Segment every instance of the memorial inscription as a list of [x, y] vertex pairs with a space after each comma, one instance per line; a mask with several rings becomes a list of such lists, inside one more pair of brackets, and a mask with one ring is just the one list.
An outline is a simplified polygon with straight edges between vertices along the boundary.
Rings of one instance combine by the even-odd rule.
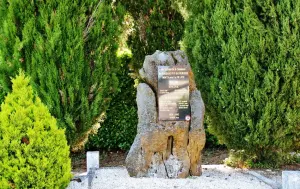
[[180, 121], [184, 120], [189, 121], [190, 119], [189, 96], [189, 81], [188, 68], [183, 66], [158, 66], [158, 92], [159, 120], [164, 121]]

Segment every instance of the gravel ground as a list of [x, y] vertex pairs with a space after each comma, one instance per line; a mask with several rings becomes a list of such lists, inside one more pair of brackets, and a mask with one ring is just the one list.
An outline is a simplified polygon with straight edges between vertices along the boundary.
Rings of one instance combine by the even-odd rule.
[[[133, 178], [129, 177], [128, 173], [125, 167], [102, 168], [96, 171], [94, 176], [92, 180], [90, 180], [86, 177], [81, 177], [81, 182], [73, 181], [69, 185], [68, 189], [79, 189], [83, 188], [102, 189], [205, 189], [272, 189], [272, 187], [263, 182], [254, 176], [246, 173], [240, 169], [235, 169], [222, 165], [203, 165], [203, 173], [201, 177], [190, 177], [186, 179], [172, 179], [150, 178]], [[89, 180], [90, 182], [90, 188], [89, 185]]]

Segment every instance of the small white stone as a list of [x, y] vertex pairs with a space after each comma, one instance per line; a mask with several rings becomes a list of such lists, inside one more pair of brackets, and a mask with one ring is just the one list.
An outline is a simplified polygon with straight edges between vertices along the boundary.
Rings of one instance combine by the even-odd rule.
[[87, 171], [88, 173], [90, 169], [99, 169], [99, 151], [88, 151], [86, 156], [87, 160], [86, 163], [87, 161]]
[[300, 171], [282, 171], [282, 189], [300, 189]]

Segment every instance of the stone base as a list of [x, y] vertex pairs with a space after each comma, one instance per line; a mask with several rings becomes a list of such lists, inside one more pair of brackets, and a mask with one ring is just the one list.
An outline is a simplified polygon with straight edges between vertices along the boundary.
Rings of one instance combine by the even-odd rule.
[[282, 171], [282, 189], [300, 189], [300, 171]]

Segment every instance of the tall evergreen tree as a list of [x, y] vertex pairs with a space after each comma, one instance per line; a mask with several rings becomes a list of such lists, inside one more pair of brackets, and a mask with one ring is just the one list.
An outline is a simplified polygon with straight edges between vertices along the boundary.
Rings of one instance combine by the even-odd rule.
[[18, 69], [21, 68], [32, 77], [32, 84], [41, 99], [48, 107], [52, 115], [56, 117], [60, 127], [66, 128], [66, 132], [69, 143], [73, 145], [82, 139], [96, 121], [100, 113], [106, 110], [110, 100], [110, 95], [116, 88], [119, 83], [115, 73], [119, 68], [116, 53], [118, 45], [118, 37], [122, 20], [123, 10], [120, 6], [109, 1], [93, 0], [82, 1], [78, 0], [60, 1], [56, 0], [44, 1], [0, 0], [0, 86], [6, 94], [11, 89], [10, 77], [15, 75]]
[[256, 161], [282, 163], [289, 152], [300, 148], [300, 47], [300, 0], [283, 0], [275, 1], [271, 0], [239, 1], [226, 0], [212, 1], [195, 0], [186, 2], [190, 13], [185, 32], [185, 47], [190, 59], [200, 89], [207, 107], [207, 112], [211, 120], [210, 130], [224, 143], [230, 148], [238, 150], [245, 150], [247, 158]]
[[184, 29], [184, 21], [182, 16], [176, 8], [176, 4], [175, 0], [146, 0], [148, 1], [140, 0], [119, 0], [125, 7], [128, 12], [130, 13], [134, 20], [134, 31], [132, 35], [128, 38], [128, 44], [131, 49], [133, 55], [132, 58], [132, 64], [134, 69], [140, 69], [142, 65], [146, 55], [153, 54], [156, 50], [167, 51], [175, 50], [179, 49], [179, 42], [182, 37]]

